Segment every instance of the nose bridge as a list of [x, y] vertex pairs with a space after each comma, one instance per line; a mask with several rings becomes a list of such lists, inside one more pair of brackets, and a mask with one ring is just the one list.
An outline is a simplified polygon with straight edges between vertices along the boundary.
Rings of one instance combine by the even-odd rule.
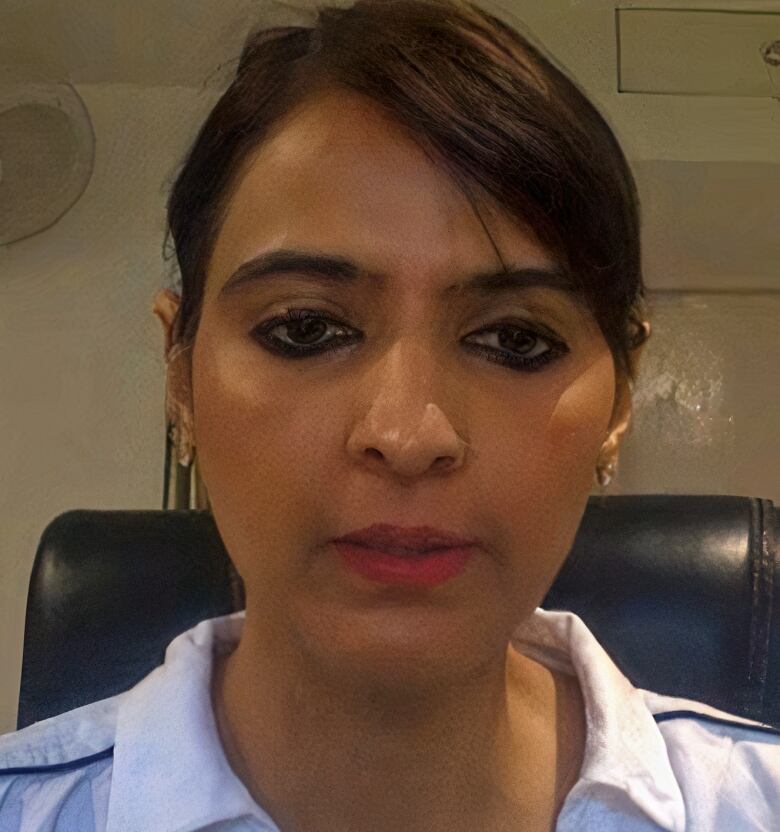
[[401, 416], [407, 416], [413, 423], [422, 418], [424, 409], [432, 404], [436, 407], [448, 409], [445, 399], [448, 390], [453, 390], [445, 368], [438, 356], [438, 350], [432, 343], [433, 337], [412, 329], [395, 336], [386, 353], [380, 359], [376, 369], [376, 383], [373, 389], [372, 411], [380, 411], [386, 408], [398, 408]]
[[459, 434], [454, 421], [457, 417], [453, 412], [452, 387], [443, 367], [427, 338], [411, 330], [395, 336], [391, 345], [374, 366], [368, 379], [368, 407], [350, 441], [350, 450], [363, 461], [370, 457], [375, 462], [378, 453], [383, 464], [406, 476], [421, 474], [433, 465], [451, 468], [460, 464], [467, 442]]

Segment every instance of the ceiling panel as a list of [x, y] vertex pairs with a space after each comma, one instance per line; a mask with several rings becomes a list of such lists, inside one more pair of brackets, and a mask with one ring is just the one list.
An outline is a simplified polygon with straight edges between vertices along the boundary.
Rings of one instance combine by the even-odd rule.
[[780, 14], [763, 14], [748, 12], [666, 9], [618, 9], [617, 16], [619, 71], [618, 88], [621, 92], [758, 97], [780, 97]]

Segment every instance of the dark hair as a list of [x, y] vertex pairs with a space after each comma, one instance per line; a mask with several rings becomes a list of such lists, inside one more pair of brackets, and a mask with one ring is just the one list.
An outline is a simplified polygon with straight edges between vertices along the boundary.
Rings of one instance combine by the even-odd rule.
[[204, 123], [174, 183], [168, 202], [168, 232], [172, 235], [181, 276], [181, 303], [174, 326], [173, 342], [185, 349], [194, 339], [200, 317], [208, 263], [230, 197], [248, 157], [290, 111], [324, 87], [341, 86], [369, 96], [435, 156], [467, 193], [471, 186], [491, 197], [522, 224], [530, 226], [540, 241], [577, 282], [611, 350], [618, 372], [635, 381], [629, 350], [648, 336], [640, 323], [645, 311], [640, 256], [639, 202], [631, 170], [612, 130], [577, 85], [516, 30], [472, 3], [455, 0], [359, 0], [350, 8], [318, 7], [316, 25], [272, 28], [248, 36], [234, 78]]

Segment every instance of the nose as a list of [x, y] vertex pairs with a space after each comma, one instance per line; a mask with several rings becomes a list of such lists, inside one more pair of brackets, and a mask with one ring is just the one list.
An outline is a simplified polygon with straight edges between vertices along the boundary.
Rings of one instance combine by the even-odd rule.
[[361, 463], [379, 469], [387, 469], [404, 478], [413, 478], [421, 476], [430, 470], [451, 470], [462, 466], [468, 443], [459, 436], [443, 412], [436, 404], [431, 402], [415, 413], [407, 412], [400, 418], [392, 419], [387, 411], [383, 412], [384, 422], [373, 410], [349, 438], [349, 454]]
[[[395, 360], [372, 373], [372, 377], [382, 379], [379, 389], [375, 390], [369, 411], [358, 422], [348, 439], [348, 452], [354, 460], [375, 470], [393, 473], [402, 478], [417, 478], [431, 471], [451, 471], [462, 466], [469, 443], [461, 437], [443, 408], [449, 408], [445, 401], [446, 380], [438, 366], [427, 374], [419, 361], [413, 364], [407, 359], [402, 359], [399, 351]], [[426, 384], [426, 376], [433, 380]]]

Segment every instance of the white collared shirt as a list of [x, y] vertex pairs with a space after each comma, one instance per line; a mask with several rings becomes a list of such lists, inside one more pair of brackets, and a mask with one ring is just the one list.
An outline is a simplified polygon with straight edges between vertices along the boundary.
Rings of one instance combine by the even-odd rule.
[[[210, 686], [214, 651], [231, 651], [239, 641], [245, 617], [243, 611], [203, 621], [174, 639], [166, 650], [164, 662], [130, 690], [42, 721], [0, 737], [0, 832], [284, 832], [253, 798], [232, 770], [221, 746], [211, 703]], [[616, 666], [581, 619], [573, 613], [539, 609], [513, 633], [512, 646], [548, 667], [577, 675], [585, 702], [587, 731], [585, 754], [579, 778], [564, 802], [556, 828], [558, 832], [775, 832], [780, 829], [780, 731], [694, 701], [664, 696], [634, 687]]]

